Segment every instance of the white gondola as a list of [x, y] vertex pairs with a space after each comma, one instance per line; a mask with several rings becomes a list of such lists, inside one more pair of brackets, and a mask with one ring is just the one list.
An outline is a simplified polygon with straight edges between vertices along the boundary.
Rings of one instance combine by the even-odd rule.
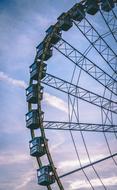
[[76, 21], [82, 21], [85, 17], [85, 12], [84, 5], [80, 4], [78, 4], [78, 5], [73, 7], [73, 11], [71, 15], [72, 19]]
[[45, 166], [44, 166], [37, 170], [38, 184], [43, 186], [47, 186], [53, 184], [55, 182], [55, 178], [52, 171], [52, 167], [49, 165]]
[[44, 141], [43, 137], [36, 137], [29, 142], [30, 151], [30, 155], [36, 157], [40, 157], [44, 155], [45, 155], [46, 152], [45, 151]]
[[69, 15], [66, 15], [66, 13], [62, 13], [57, 19], [59, 24], [60, 29], [64, 31], [68, 31], [73, 25], [72, 20], [71, 20]]
[[[59, 30], [56, 31], [56, 35], [55, 32], [53, 33], [53, 29], [54, 29], [53, 25], [52, 25], [46, 30], [46, 33], [47, 35], [53, 35], [51, 36], [51, 43], [54, 44], [58, 43], [60, 40], [61, 39], [61, 32]], [[53, 34], [52, 34], [53, 33]]]
[[38, 110], [34, 109], [36, 110], [32, 110], [26, 114], [26, 127], [30, 129], [35, 129], [39, 128], [43, 121], [44, 113], [45, 112], [41, 112], [39, 115]]
[[86, 10], [87, 13], [93, 15], [94, 15], [98, 12], [99, 8], [99, 6], [97, 0], [86, 0], [85, 6]]
[[42, 62], [38, 61], [36, 62], [34, 62], [30, 67], [30, 78], [33, 80], [38, 80], [39, 74], [39, 70], [41, 70], [41, 78], [39, 79], [42, 79], [46, 76], [47, 64], [43, 63], [44, 64], [39, 64]]
[[114, 1], [112, 0], [101, 0], [101, 9], [106, 12], [107, 12], [111, 11], [114, 7]]
[[26, 90], [26, 98], [27, 102], [35, 104], [38, 103], [38, 99], [41, 100], [42, 100], [43, 96], [43, 89], [42, 85], [39, 89], [37, 84], [33, 84], [29, 86]]
[[51, 57], [52, 57], [52, 50], [50, 46], [48, 49], [46, 49], [45, 53], [44, 50], [45, 46], [45, 42], [44, 41], [42, 42], [38, 45], [36, 49], [37, 49], [37, 58], [41, 60], [44, 52], [44, 57], [43, 60], [46, 61]]

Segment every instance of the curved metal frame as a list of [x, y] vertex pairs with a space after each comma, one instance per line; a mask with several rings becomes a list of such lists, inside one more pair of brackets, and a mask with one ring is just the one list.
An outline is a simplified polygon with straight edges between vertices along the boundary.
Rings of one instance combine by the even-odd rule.
[[[42, 83], [57, 89], [76, 97], [76, 91], [77, 93], [77, 98], [80, 98], [90, 103], [100, 107], [106, 111], [110, 111], [117, 114], [117, 108], [116, 110], [117, 103], [113, 101], [86, 90], [78, 86], [71, 84], [70, 83], [68, 88], [68, 82], [67, 82], [54, 76], [47, 74], [45, 78], [41, 80], [42, 73], [42, 68], [47, 51], [50, 46], [52, 37], [56, 34], [59, 28], [59, 21], [53, 27], [53, 32], [49, 35], [44, 38], [45, 46], [39, 69], [38, 78], [38, 92], [42, 91], [41, 90], [41, 83]], [[39, 128], [42, 138], [43, 136], [45, 149], [49, 164], [51, 165], [53, 173], [59, 189], [64, 190], [63, 186], [60, 179], [61, 178], [69, 174], [73, 173], [82, 169], [84, 171], [85, 168], [92, 165], [92, 166], [97, 163], [113, 157], [117, 155], [117, 153], [111, 155], [93, 163], [91, 163], [85, 166], [75, 170], [62, 175], [58, 177], [57, 171], [54, 165], [49, 149], [47, 139], [46, 141], [45, 129], [71, 130], [88, 131], [105, 132], [117, 132], [117, 125], [97, 124], [75, 123], [60, 122], [54, 121], [56, 122], [50, 121], [45, 121], [40, 124]], [[77, 50], [67, 42], [61, 38], [60, 42], [52, 46], [55, 48], [66, 57], [76, 64], [79, 67], [87, 73], [94, 79], [96, 80], [108, 90], [115, 95], [117, 95], [117, 77], [112, 77], [100, 68], [94, 63], [90, 60], [87, 57]], [[97, 36], [96, 42], [90, 40], [88, 37], [89, 33], [85, 32], [80, 28], [82, 28], [79, 24], [72, 20], [72, 21], [79, 29], [88, 40], [91, 44], [98, 52], [101, 56], [110, 66], [113, 71], [117, 74], [115, 64], [113, 68], [113, 62], [108, 62], [109, 53], [106, 58], [104, 55], [106, 50], [110, 50], [114, 57], [117, 56], [104, 40], [97, 32], [89, 22], [86, 18], [84, 18], [85, 22], [83, 27], [86, 27], [86, 21], [90, 27], [90, 30], [87, 32], [94, 30]], [[96, 44], [99, 40], [104, 45], [104, 49], [100, 51], [97, 49]], [[41, 117], [40, 114], [42, 112], [41, 105], [41, 101], [38, 96], [38, 109], [39, 117]], [[74, 7], [76, 7], [80, 4], [78, 3], [65, 14], [70, 16], [74, 10]], [[39, 168], [43, 166], [41, 158], [37, 156], [37, 160]], [[35, 137], [35, 131], [31, 129], [31, 136], [33, 140]], [[32, 104], [28, 102], [28, 111], [32, 111]], [[47, 188], [48, 190], [52, 190], [51, 185], [48, 185]], [[85, 1], [84, 0], [79, 3], [84, 5]], [[38, 57], [36, 54], [35, 61], [38, 61]], [[108, 20], [107, 22], [104, 16], [105, 23], [108, 25]], [[33, 84], [33, 80], [30, 80], [30, 85]], [[60, 50], [62, 45], [64, 45], [64, 49]], [[71, 49], [66, 49], [68, 45]], [[92, 190], [94, 189], [91, 183]], [[51, 83], [52, 79], [55, 81]], [[98, 2], [100, 6], [100, 0]], [[110, 31], [112, 31], [109, 26]], [[74, 53], [74, 58], [72, 57]], [[104, 78], [105, 80], [107, 82], [104, 82]], [[114, 3], [117, 3], [115, 0]], [[103, 14], [102, 12], [101, 10], [101, 14]], [[113, 36], [115, 38], [114, 33]], [[105, 186], [104, 187], [106, 190]], [[113, 130], [114, 127], [114, 131]]]

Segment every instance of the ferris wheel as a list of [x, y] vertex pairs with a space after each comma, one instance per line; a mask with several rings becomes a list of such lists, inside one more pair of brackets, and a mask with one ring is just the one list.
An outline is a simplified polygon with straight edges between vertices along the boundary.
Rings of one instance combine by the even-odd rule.
[[[34, 62], [30, 67], [30, 79], [29, 86], [26, 90], [26, 94], [28, 105], [28, 112], [26, 115], [26, 126], [31, 132], [31, 139], [29, 143], [30, 147], [30, 155], [36, 158], [38, 165], [37, 173], [38, 183], [40, 185], [40, 189], [56, 190], [73, 189], [86, 189], [84, 188], [68, 188], [64, 181], [67, 176], [72, 181], [74, 173], [81, 172], [87, 184], [89, 189], [96, 189], [95, 183], [91, 178], [91, 173], [86, 171], [87, 169], [92, 170], [100, 184], [100, 189], [108, 189], [108, 186], [103, 177], [100, 173], [96, 166], [101, 163], [107, 167], [104, 163], [108, 160], [112, 161], [116, 170], [117, 168], [117, 151], [116, 146], [112, 150], [111, 145], [112, 137], [116, 143], [117, 141], [117, 53], [117, 0], [83, 0], [76, 4], [69, 10], [63, 13], [57, 18], [57, 22], [46, 30], [46, 35], [42, 42], [38, 45]], [[49, 147], [49, 141], [52, 141], [46, 137], [46, 130], [51, 131], [49, 132], [56, 130], [56, 132], [61, 131], [64, 133], [68, 132], [73, 145], [74, 153], [76, 156], [80, 166], [72, 170], [68, 170], [60, 173], [55, 163]], [[46, 88], [63, 98], [67, 103], [66, 108], [64, 106], [65, 116], [61, 113], [57, 120], [57, 114], [52, 111], [53, 116], [50, 121], [50, 115], [46, 113], [48, 109], [43, 110], [43, 101]], [[92, 161], [90, 153], [84, 133], [89, 133], [89, 142], [92, 134], [94, 134], [103, 137], [107, 151], [107, 154], [102, 157]], [[82, 139], [83, 149], [87, 155], [88, 163], [83, 164], [80, 155], [77, 145]], [[77, 132], [80, 138], [76, 140], [75, 135]], [[108, 134], [112, 134], [111, 139], [109, 139]], [[49, 73], [49, 66], [50, 70], [54, 73]]]

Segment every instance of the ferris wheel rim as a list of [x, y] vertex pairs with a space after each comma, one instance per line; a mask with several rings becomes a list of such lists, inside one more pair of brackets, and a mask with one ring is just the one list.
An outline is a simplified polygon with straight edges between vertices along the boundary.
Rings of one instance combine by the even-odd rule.
[[[57, 182], [60, 189], [60, 190], [64, 190], [63, 186], [59, 178], [60, 178], [57, 173], [53, 162], [51, 158], [51, 156], [49, 150], [48, 145], [45, 139], [44, 143], [46, 151], [46, 153], [49, 159], [50, 159], [49, 161], [52, 166], [55, 177]], [[53, 32], [49, 37], [48, 35], [46, 39], [46, 36], [44, 40], [45, 42], [45, 47], [43, 53], [41, 61], [40, 59], [42, 65], [44, 62], [44, 60], [45, 54], [47, 50], [51, 43], [52, 36], [55, 34], [56, 36], [56, 29], [58, 29], [58, 24], [57, 22], [54, 26]], [[40, 126], [40, 130], [43, 137], [46, 138], [44, 130], [45, 130], [43, 126]], [[40, 168], [42, 165], [41, 159], [38, 157], [37, 156], [37, 161], [39, 165]], [[39, 112], [40, 114], [42, 110], [41, 109], [41, 102], [42, 101], [38, 102], [38, 106]], [[33, 140], [35, 137], [35, 135], [34, 130], [31, 130], [31, 136]], [[39, 72], [38, 80], [38, 84], [41, 86], [40, 74]], [[29, 102], [28, 107], [29, 112], [31, 109], [31, 105]], [[51, 186], [49, 184], [47, 187], [48, 190], [51, 190]], [[85, 0], [81, 1], [82, 2], [75, 4], [78, 5], [81, 3], [83, 3], [86, 1]], [[36, 53], [35, 61], [37, 61], [38, 60], [37, 55]], [[69, 11], [70, 13], [72, 9], [71, 9], [67, 12], [68, 15]], [[32, 84], [32, 80], [30, 80], [30, 84]], [[116, 4], [116, 1], [115, 2]]]

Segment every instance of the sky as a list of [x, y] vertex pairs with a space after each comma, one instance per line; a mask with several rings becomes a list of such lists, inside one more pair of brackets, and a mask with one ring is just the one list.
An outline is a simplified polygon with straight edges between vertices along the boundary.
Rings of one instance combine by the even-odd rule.
[[[44, 38], [46, 29], [51, 25], [55, 23], [58, 16], [72, 7], [78, 1], [72, 0], [73, 1], [61, 0], [59, 1], [51, 0], [19, 0], [0, 0], [0, 99], [1, 97], [0, 105], [1, 109], [0, 118], [1, 127], [0, 134], [0, 186], [0, 190], [6, 190], [10, 189], [15, 190], [41, 190], [42, 188], [37, 185], [36, 169], [38, 169], [36, 160], [29, 155], [29, 140], [31, 139], [29, 130], [25, 126], [25, 115], [27, 112], [27, 106], [25, 94], [25, 89], [28, 85], [30, 75], [29, 74], [29, 66], [33, 63], [36, 52], [36, 47]], [[46, 131], [47, 138], [49, 139], [49, 145], [52, 156], [58, 171], [59, 175], [80, 167], [77, 158], [71, 138], [70, 133], [65, 131]], [[68, 121], [68, 100], [65, 94], [51, 88], [45, 87], [42, 107], [45, 113], [45, 119], [51, 120]], [[106, 134], [106, 137], [102, 134], [84, 132], [83, 136], [87, 145], [92, 161], [94, 161], [109, 155], [109, 150], [106, 143], [106, 138], [113, 153], [116, 152], [116, 146], [117, 139], [114, 134]], [[48, 67], [47, 72], [69, 81], [73, 71], [74, 65], [55, 50], [54, 50], [52, 59], [48, 60]], [[108, 190], [115, 190], [117, 186], [117, 169], [115, 164], [112, 159], [96, 165], [95, 167], [103, 182], [108, 188]], [[79, 112], [80, 122], [101, 123], [101, 119], [100, 110], [94, 106], [79, 100]], [[91, 189], [82, 171], [62, 179], [65, 189], [70, 190], [87, 190]], [[68, 33], [63, 32], [63, 37], [82, 52], [84, 52], [89, 43], [84, 38], [78, 30], [73, 27]], [[82, 71], [79, 85], [85, 88], [100, 94], [104, 91], [103, 87], [93, 80]], [[89, 162], [83, 140], [80, 132], [73, 132], [74, 139], [79, 153], [82, 164], [87, 164]], [[96, 190], [104, 190], [92, 168], [90, 168], [85, 170]], [[110, 73], [109, 68], [99, 56], [93, 48], [88, 56], [100, 66]], [[103, 33], [104, 30], [103, 23], [97, 15], [95, 19], [88, 15], [88, 17], [97, 29]], [[108, 38], [109, 42], [107, 43], [113, 42], [113, 48], [116, 52], [116, 48], [114, 40]], [[57, 189], [56, 183], [54, 184], [52, 189]], [[77, 77], [78, 70], [77, 68], [75, 76]], [[114, 115], [113, 117], [115, 122], [117, 121]], [[72, 120], [76, 121], [75, 115]], [[105, 95], [109, 97], [108, 91]], [[115, 157], [116, 162], [117, 162], [117, 158]]]

